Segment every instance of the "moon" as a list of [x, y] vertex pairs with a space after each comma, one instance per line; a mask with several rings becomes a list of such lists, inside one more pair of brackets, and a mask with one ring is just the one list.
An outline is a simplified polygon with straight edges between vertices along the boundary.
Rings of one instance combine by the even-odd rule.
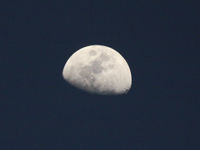
[[80, 49], [74, 53], [72, 55], [67, 61], [64, 66], [62, 74], [64, 79], [70, 84], [75, 87], [81, 89], [86, 92], [93, 93], [101, 95], [116, 95], [123, 94], [127, 93], [130, 89], [132, 84], [132, 78], [130, 69], [126, 61], [119, 52], [109, 47], [102, 45], [91, 45]]

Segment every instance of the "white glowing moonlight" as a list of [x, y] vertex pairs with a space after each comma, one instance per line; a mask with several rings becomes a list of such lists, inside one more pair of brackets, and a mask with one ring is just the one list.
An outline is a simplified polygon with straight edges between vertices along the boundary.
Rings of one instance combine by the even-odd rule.
[[62, 73], [63, 77], [67, 82], [73, 86], [88, 92], [103, 95], [115, 95], [127, 93], [130, 90], [132, 82], [132, 78], [130, 69], [125, 59], [118, 52], [111, 48], [106, 46], [100, 45], [93, 45], [82, 48], [74, 53], [67, 61], [65, 65]]

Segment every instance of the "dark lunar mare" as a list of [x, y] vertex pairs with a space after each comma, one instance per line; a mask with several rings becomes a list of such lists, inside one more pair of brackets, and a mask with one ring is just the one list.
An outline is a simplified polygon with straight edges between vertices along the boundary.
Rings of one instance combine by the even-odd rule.
[[[80, 70], [79, 74], [81, 78], [81, 80], [83, 83], [78, 86], [76, 87], [80, 87], [80, 85], [83, 86], [80, 88], [84, 89], [88, 89], [89, 90], [90, 88], [91, 92], [101, 92], [103, 91], [99, 91], [98, 85], [96, 83], [95, 85], [96, 77], [95, 79], [96, 74], [98, 74], [102, 73], [102, 72], [107, 70], [107, 68], [104, 68], [102, 65], [103, 62], [110, 60], [110, 56], [108, 55], [104, 52], [102, 52], [100, 56], [95, 60], [92, 61], [90, 65], [83, 66]], [[89, 55], [91, 56], [91, 54], [95, 54], [95, 51], [90, 51]], [[115, 91], [108, 91], [104, 94], [112, 93]]]

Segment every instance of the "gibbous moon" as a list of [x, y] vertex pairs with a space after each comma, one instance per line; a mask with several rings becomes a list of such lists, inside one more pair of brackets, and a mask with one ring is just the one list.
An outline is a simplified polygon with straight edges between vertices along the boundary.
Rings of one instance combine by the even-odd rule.
[[67, 61], [65, 65], [62, 73], [63, 77], [67, 82], [73, 86], [83, 90], [87, 92], [103, 95], [115, 95], [127, 93], [131, 87], [132, 82], [132, 78], [130, 69], [125, 59], [118, 52], [111, 48], [106, 46], [100, 45], [93, 45], [82, 48], [74, 53]]

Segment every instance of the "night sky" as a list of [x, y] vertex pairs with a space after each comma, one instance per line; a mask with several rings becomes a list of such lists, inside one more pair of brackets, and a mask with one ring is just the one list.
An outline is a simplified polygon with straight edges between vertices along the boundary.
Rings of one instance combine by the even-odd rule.
[[[196, 150], [199, 142], [197, 135], [199, 112], [196, 101], [200, 99], [199, 91], [200, 79], [199, 58], [200, 52], [197, 48], [200, 38], [199, 4], [191, 1], [168, 0], [164, 1], [142, 0], [101, 0], [97, 1], [87, 0], [61, 0], [37, 1], [25, 0], [23, 1], [9, 1], [1, 2], [0, 57], [1, 72], [0, 89], [0, 150], [7, 150], [180, 150], [187, 149]], [[127, 61], [131, 70], [133, 79], [132, 87], [128, 94], [119, 96], [99, 96], [86, 93], [71, 86], [62, 79], [62, 70], [67, 60], [77, 49], [93, 44], [106, 45], [120, 52]]]

